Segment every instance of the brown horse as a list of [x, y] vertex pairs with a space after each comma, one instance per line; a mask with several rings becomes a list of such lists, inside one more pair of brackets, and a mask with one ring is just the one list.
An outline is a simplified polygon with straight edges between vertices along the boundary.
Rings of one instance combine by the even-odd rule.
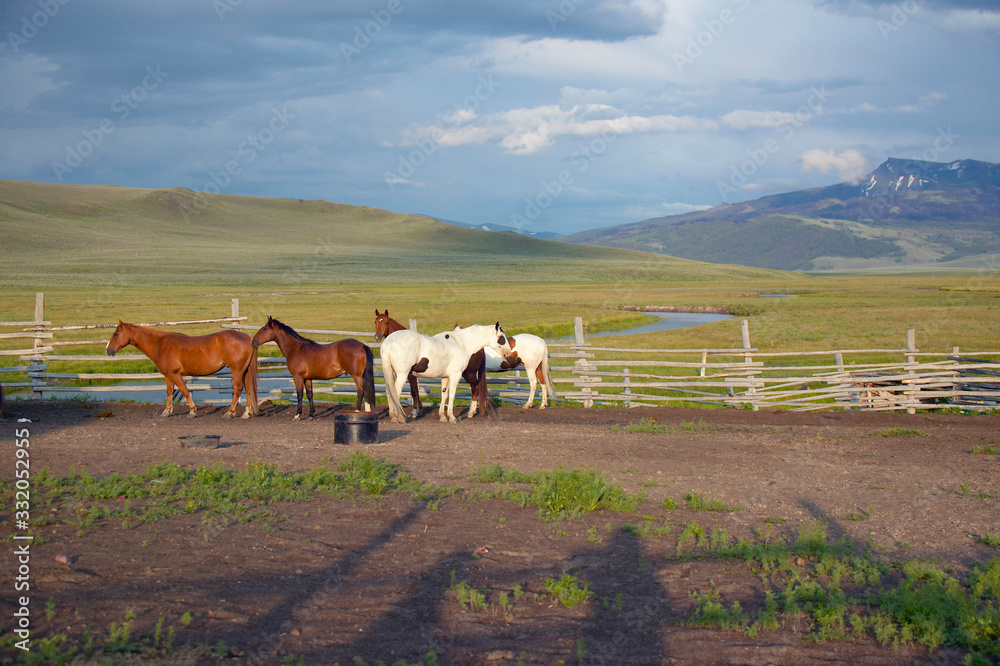
[[308, 398], [310, 407], [309, 418], [315, 414], [312, 379], [333, 379], [346, 373], [351, 376], [357, 386], [357, 401], [355, 409], [360, 412], [363, 404], [366, 412], [375, 410], [374, 370], [372, 349], [360, 341], [350, 338], [327, 344], [317, 343], [302, 336], [278, 320], [268, 316], [268, 321], [253, 336], [252, 343], [255, 348], [262, 344], [273, 341], [277, 344], [286, 360], [287, 366], [293, 377], [296, 389], [298, 407], [295, 419], [301, 419], [304, 388]]
[[166, 381], [166, 406], [161, 416], [171, 416], [173, 409], [173, 394], [175, 386], [181, 391], [190, 408], [189, 417], [196, 417], [196, 406], [182, 376], [203, 376], [213, 374], [227, 366], [232, 373], [233, 395], [231, 406], [224, 416], [234, 417], [244, 386], [247, 392], [247, 408], [242, 418], [248, 418], [257, 413], [257, 353], [249, 335], [235, 330], [226, 330], [206, 335], [191, 336], [175, 332], [166, 332], [134, 324], [125, 323], [120, 320], [106, 347], [106, 352], [110, 357], [130, 343], [152, 360]]
[[[463, 378], [469, 383], [472, 395], [476, 397], [476, 405], [483, 414], [489, 416], [495, 414], [495, 409], [489, 399], [485, 374], [486, 370], [485, 351], [481, 350], [471, 356], [469, 363], [463, 374]], [[375, 341], [381, 341], [393, 332], [407, 329], [397, 321], [389, 317], [388, 310], [380, 314], [376, 307], [375, 312]], [[420, 413], [422, 406], [419, 394], [417, 378], [411, 373], [408, 377], [413, 405], [415, 415]], [[477, 410], [472, 409], [470, 404], [469, 418], [473, 417]]]

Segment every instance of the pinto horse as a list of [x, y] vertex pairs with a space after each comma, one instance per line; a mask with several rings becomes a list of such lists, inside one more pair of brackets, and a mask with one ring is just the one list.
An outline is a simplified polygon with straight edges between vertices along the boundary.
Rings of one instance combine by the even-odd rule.
[[406, 423], [406, 416], [398, 399], [409, 373], [419, 377], [442, 378], [442, 392], [439, 413], [441, 421], [457, 422], [454, 413], [454, 399], [458, 383], [473, 354], [487, 346], [504, 355], [510, 352], [506, 337], [498, 321], [494, 326], [475, 325], [443, 332], [431, 337], [408, 330], [401, 330], [388, 335], [382, 343], [381, 353], [390, 417], [393, 422]]
[[530, 387], [529, 397], [523, 408], [530, 409], [535, 395], [537, 383], [542, 385], [540, 409], [546, 408], [548, 401], [547, 393], [554, 399], [556, 395], [549, 372], [547, 345], [542, 338], [529, 334], [519, 334], [515, 336], [508, 336], [511, 354], [502, 357], [489, 349], [484, 349], [485, 357], [485, 369], [489, 372], [501, 372], [512, 369], [520, 365], [525, 367]]
[[206, 335], [191, 336], [175, 332], [168, 332], [120, 321], [106, 346], [106, 353], [111, 357], [130, 343], [152, 360], [166, 381], [166, 406], [161, 416], [171, 416], [173, 409], [173, 394], [175, 385], [180, 391], [190, 407], [189, 417], [195, 417], [197, 409], [182, 376], [203, 376], [213, 374], [227, 366], [231, 371], [233, 384], [233, 399], [225, 417], [234, 417], [244, 386], [247, 392], [247, 408], [242, 418], [248, 418], [258, 412], [257, 391], [257, 353], [249, 335], [235, 330], [226, 330]]
[[[471, 394], [475, 397], [475, 401], [470, 401], [469, 419], [473, 417], [478, 409], [488, 416], [493, 408], [489, 400], [485, 378], [486, 366], [486, 355], [484, 349], [476, 352], [470, 357], [469, 364], [463, 372], [462, 376], [470, 386]], [[375, 341], [382, 341], [385, 337], [394, 332], [408, 329], [388, 315], [388, 309], [382, 314], [375, 308]], [[414, 414], [419, 414], [422, 409], [417, 378], [410, 372], [408, 379]]]
[[355, 410], [371, 412], [375, 407], [373, 356], [371, 348], [357, 340], [349, 338], [327, 344], [318, 343], [304, 337], [282, 322], [269, 316], [267, 322], [254, 335], [252, 341], [254, 348], [271, 341], [275, 342], [286, 359], [287, 366], [294, 379], [297, 397], [297, 410], [294, 420], [301, 419], [304, 388], [308, 397], [310, 410], [308, 418], [312, 418], [315, 412], [312, 380], [317, 379], [333, 379], [346, 373], [351, 376], [357, 386], [357, 399]]

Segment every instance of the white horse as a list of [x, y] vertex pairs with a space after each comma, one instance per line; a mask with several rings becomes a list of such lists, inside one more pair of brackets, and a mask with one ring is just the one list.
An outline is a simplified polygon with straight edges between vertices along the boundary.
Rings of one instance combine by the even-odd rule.
[[486, 357], [486, 372], [503, 372], [523, 364], [529, 381], [530, 393], [524, 409], [529, 409], [533, 402], [537, 384], [542, 385], [540, 410], [547, 407], [549, 393], [553, 399], [557, 397], [549, 373], [547, 346], [543, 338], [529, 334], [520, 334], [507, 337], [511, 353], [501, 355], [488, 348], [484, 349]]
[[491, 326], [476, 325], [443, 332], [431, 337], [409, 330], [396, 331], [387, 336], [382, 343], [380, 352], [390, 415], [392, 422], [406, 423], [406, 418], [399, 397], [410, 373], [418, 377], [442, 378], [442, 392], [439, 413], [441, 421], [457, 422], [454, 413], [454, 400], [459, 381], [473, 354], [481, 349], [489, 348], [502, 355], [511, 351], [500, 323]]

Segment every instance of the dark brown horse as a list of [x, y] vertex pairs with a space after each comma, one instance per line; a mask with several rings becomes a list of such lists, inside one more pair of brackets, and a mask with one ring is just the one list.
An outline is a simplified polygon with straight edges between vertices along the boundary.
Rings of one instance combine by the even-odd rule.
[[227, 366], [231, 371], [233, 384], [233, 396], [231, 406], [224, 416], [234, 417], [244, 386], [247, 392], [247, 408], [242, 418], [248, 418], [257, 413], [257, 353], [249, 335], [235, 330], [226, 330], [206, 335], [191, 336], [175, 332], [168, 332], [120, 321], [106, 346], [106, 352], [110, 357], [130, 343], [152, 360], [166, 381], [166, 407], [160, 416], [170, 416], [173, 410], [173, 394], [175, 386], [181, 391], [190, 408], [189, 417], [196, 417], [196, 406], [182, 377], [212, 375]]
[[[486, 370], [485, 353], [483, 349], [473, 354], [466, 369], [463, 373], [463, 378], [469, 383], [472, 395], [475, 395], [477, 410], [488, 416], [495, 414], [495, 409], [489, 399], [485, 374]], [[388, 310], [381, 313], [375, 308], [375, 339], [379, 342], [392, 333], [401, 330], [408, 330], [397, 321], [389, 317]], [[408, 377], [413, 405], [416, 415], [423, 409], [419, 394], [417, 378], [411, 373]], [[475, 412], [470, 405], [469, 418], [473, 416]]]
[[371, 348], [359, 341], [350, 338], [327, 344], [318, 343], [304, 337], [278, 320], [268, 316], [268, 320], [253, 337], [252, 343], [255, 348], [264, 343], [274, 341], [284, 356], [296, 388], [298, 407], [295, 419], [301, 419], [304, 388], [309, 400], [309, 419], [315, 413], [312, 379], [333, 379], [346, 373], [351, 376], [357, 386], [357, 401], [355, 409], [360, 412], [363, 404], [366, 411], [375, 411], [375, 399], [373, 354]]

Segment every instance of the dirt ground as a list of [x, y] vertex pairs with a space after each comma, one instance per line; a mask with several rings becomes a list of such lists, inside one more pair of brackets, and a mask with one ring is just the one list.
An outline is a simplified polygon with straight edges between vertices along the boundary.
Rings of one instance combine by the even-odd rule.
[[[343, 459], [356, 450], [399, 464], [416, 479], [468, 490], [433, 507], [402, 494], [346, 499], [320, 496], [314, 501], [274, 506], [282, 518], [270, 529], [254, 523], [207, 527], [196, 513], [128, 527], [111, 521], [79, 534], [74, 526], [58, 520], [35, 531], [42, 541], [31, 548], [32, 627], [37, 638], [63, 633], [80, 642], [86, 628], [99, 638], [131, 616], [133, 637], [151, 637], [160, 616], [176, 631], [175, 645], [225, 643], [227, 658], [252, 663], [349, 664], [425, 660], [432, 649], [440, 664], [630, 663], [645, 664], [962, 663], [963, 652], [947, 647], [931, 653], [921, 646], [883, 647], [870, 638], [817, 642], [795, 621], [756, 636], [686, 625], [696, 605], [691, 593], [711, 586], [751, 611], [762, 606], [762, 582], [740, 562], [675, 557], [678, 533], [690, 521], [748, 538], [770, 525], [778, 535], [797, 535], [802, 527], [823, 519], [830, 538], [871, 545], [887, 561], [930, 557], [959, 575], [999, 554], [976, 536], [1000, 531], [1000, 455], [971, 453], [977, 447], [1000, 448], [1000, 417], [951, 414], [750, 411], [667, 408], [525, 410], [504, 405], [496, 418], [440, 423], [429, 408], [420, 419], [403, 425], [381, 420], [377, 445], [334, 444], [334, 407], [324, 406], [314, 421], [292, 422], [293, 407], [266, 406], [264, 416], [247, 421], [221, 418], [223, 408], [203, 407], [197, 418], [160, 418], [157, 404], [9, 402], [2, 429], [3, 476], [11, 488], [14, 429], [29, 429], [32, 474], [66, 475], [72, 466], [85, 466], [94, 476], [141, 471], [164, 460], [192, 467], [217, 464], [238, 470], [259, 459], [296, 472]], [[595, 469], [629, 492], [647, 495], [636, 515], [598, 512], [576, 519], [544, 523], [535, 507], [472, 496], [482, 485], [468, 479], [478, 467], [495, 463], [514, 470]], [[567, 609], [545, 595], [544, 581], [565, 573], [590, 583], [591, 603]], [[10, 634], [16, 595], [6, 573], [15, 570], [10, 545], [5, 553], [2, 632]], [[726, 512], [692, 511], [681, 498], [692, 491], [742, 508]], [[487, 592], [488, 608], [473, 611], [457, 602], [456, 580]], [[222, 435], [218, 449], [180, 448], [179, 435]], [[641, 524], [645, 515], [671, 527], [669, 534], [640, 536], [622, 525]], [[626, 433], [625, 426], [646, 418], [674, 428], [670, 433]], [[5, 492], [0, 521], [13, 532], [13, 493]], [[499, 596], [518, 587], [527, 593], [504, 608]], [[670, 511], [661, 505], [670, 496], [680, 504]], [[889, 428], [905, 429], [910, 433], [886, 437]], [[0, 647], [4, 662], [18, 651]], [[166, 660], [193, 655], [182, 650]]]

